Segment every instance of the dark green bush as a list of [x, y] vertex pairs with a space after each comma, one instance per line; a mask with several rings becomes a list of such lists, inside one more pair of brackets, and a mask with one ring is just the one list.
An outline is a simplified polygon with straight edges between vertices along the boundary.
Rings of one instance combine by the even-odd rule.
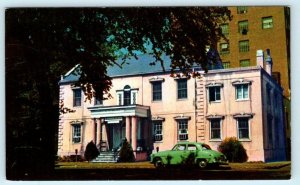
[[96, 158], [99, 154], [99, 152], [96, 146], [93, 141], [92, 141], [88, 143], [86, 147], [86, 149], [84, 155], [85, 159], [88, 161], [90, 161]]
[[230, 138], [225, 138], [222, 142], [218, 147], [218, 151], [222, 152], [227, 158], [229, 162], [246, 162], [248, 159], [248, 157], [245, 149], [241, 143], [234, 137], [228, 137]]
[[119, 153], [119, 161], [122, 162], [131, 162], [135, 160], [133, 150], [131, 146], [127, 140], [128, 139], [124, 139], [123, 144], [122, 142], [122, 146]]

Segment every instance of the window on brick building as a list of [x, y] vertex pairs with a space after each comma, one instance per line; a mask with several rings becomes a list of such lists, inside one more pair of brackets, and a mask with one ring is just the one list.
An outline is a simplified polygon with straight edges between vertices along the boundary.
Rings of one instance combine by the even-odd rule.
[[273, 17], [269, 16], [271, 17], [263, 17], [262, 20], [262, 29], [268, 29], [273, 28]]
[[249, 29], [248, 28], [248, 20], [246, 20], [238, 22], [238, 30], [240, 34], [246, 35], [247, 34]]
[[230, 68], [230, 62], [222, 62], [224, 69], [226, 69]]
[[248, 59], [243, 59], [245, 60], [240, 60], [240, 67], [246, 67], [250, 66], [250, 60]]
[[237, 9], [237, 14], [244, 14], [248, 12], [248, 7], [246, 6], [238, 6]]
[[228, 23], [226, 24], [222, 24], [220, 27], [223, 35], [227, 36], [229, 33], [229, 24]]
[[239, 51], [242, 52], [248, 52], [249, 50], [249, 40], [242, 40], [244, 41], [239, 41]]
[[229, 43], [221, 43], [220, 46], [220, 54], [228, 54], [230, 52], [229, 47]]

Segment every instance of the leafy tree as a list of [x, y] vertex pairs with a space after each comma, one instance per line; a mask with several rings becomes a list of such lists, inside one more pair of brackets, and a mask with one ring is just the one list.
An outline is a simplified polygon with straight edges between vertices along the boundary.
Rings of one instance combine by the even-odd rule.
[[101, 99], [110, 98], [111, 79], [107, 74], [107, 67], [113, 65], [122, 65], [114, 63], [117, 58], [123, 58], [124, 64], [127, 57], [137, 57], [138, 53], [145, 52], [152, 54], [156, 60], [148, 63], [152, 65], [160, 64], [164, 70], [164, 63], [160, 57], [163, 52], [171, 57], [172, 62], [171, 66], [173, 75], [179, 70], [187, 77], [200, 75], [191, 71], [191, 65], [199, 65], [206, 69], [207, 59], [205, 48], [209, 45], [215, 48], [215, 44], [222, 35], [218, 25], [231, 18], [230, 11], [224, 7], [189, 7], [187, 8], [60, 8], [14, 8], [6, 9], [5, 15], [6, 83], [6, 134], [7, 168], [13, 161], [13, 148], [20, 145], [41, 146], [49, 163], [45, 168], [53, 169], [57, 145], [57, 132], [59, 113], [65, 113], [72, 110], [63, 106], [63, 102], [58, 102], [59, 93], [58, 84], [61, 75], [77, 64], [80, 64], [80, 79], [77, 85], [82, 87], [88, 100], [95, 96]]
[[248, 157], [245, 149], [241, 143], [234, 137], [228, 137], [230, 138], [225, 138], [223, 142], [218, 146], [218, 150], [224, 154], [229, 161], [230, 162], [246, 162], [248, 159]]
[[128, 139], [125, 139], [122, 144], [119, 154], [119, 161], [122, 162], [130, 162], [134, 161], [134, 155], [133, 150], [131, 146], [127, 140]]
[[99, 152], [96, 146], [93, 141], [92, 141], [88, 143], [86, 147], [86, 149], [84, 155], [86, 160], [89, 161], [90, 161], [96, 158], [99, 154]]

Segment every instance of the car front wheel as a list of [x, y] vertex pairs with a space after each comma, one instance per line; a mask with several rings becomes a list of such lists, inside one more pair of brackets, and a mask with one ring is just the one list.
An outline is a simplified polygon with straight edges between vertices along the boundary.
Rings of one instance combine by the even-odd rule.
[[155, 160], [154, 165], [157, 169], [163, 168], [164, 166], [162, 160], [159, 158]]
[[198, 161], [198, 165], [201, 169], [205, 169], [207, 166], [207, 161], [205, 159], [201, 159]]

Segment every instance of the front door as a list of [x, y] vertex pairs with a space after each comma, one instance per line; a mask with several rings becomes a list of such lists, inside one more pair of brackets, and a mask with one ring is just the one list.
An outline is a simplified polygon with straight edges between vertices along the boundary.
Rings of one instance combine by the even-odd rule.
[[109, 136], [108, 134], [109, 146], [110, 150], [115, 149], [117, 149], [121, 143], [122, 139], [122, 129], [120, 124], [108, 124], [108, 128]]

